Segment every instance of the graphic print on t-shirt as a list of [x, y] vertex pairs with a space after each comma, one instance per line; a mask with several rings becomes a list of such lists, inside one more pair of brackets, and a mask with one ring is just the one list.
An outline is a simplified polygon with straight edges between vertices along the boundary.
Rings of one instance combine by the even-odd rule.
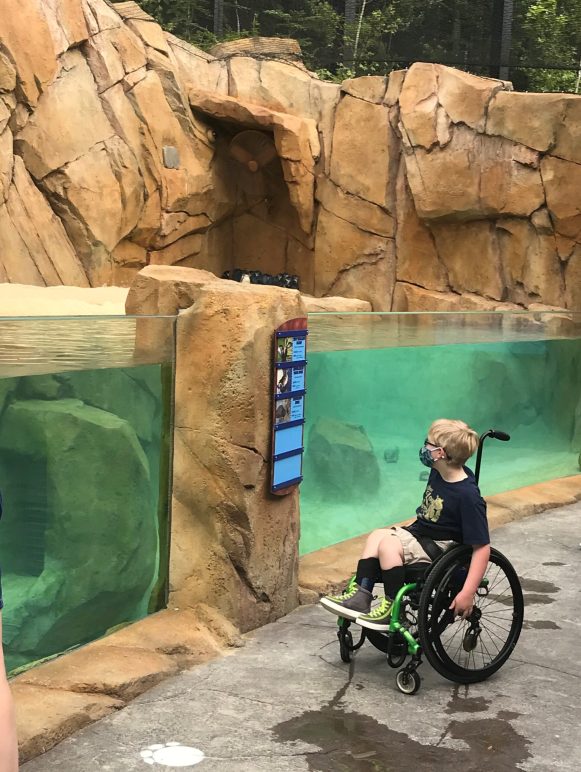
[[417, 511], [418, 517], [423, 518], [432, 522], [437, 522], [439, 519], [443, 509], [444, 503], [443, 499], [439, 496], [434, 496], [432, 487], [428, 485], [425, 490], [422, 503]]

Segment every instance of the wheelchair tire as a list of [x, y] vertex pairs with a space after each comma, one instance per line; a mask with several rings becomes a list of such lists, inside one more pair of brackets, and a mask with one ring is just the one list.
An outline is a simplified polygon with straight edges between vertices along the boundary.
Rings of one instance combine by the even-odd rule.
[[471, 546], [458, 546], [444, 555], [429, 573], [421, 593], [418, 617], [418, 632], [422, 650], [429, 662], [442, 676], [456, 683], [474, 683], [482, 681], [494, 674], [508, 659], [519, 638], [523, 623], [524, 605], [521, 585], [515, 570], [504, 555], [493, 547], [484, 578], [488, 580], [488, 586], [477, 594], [472, 620], [455, 620], [448, 607], [463, 585], [472, 553]]

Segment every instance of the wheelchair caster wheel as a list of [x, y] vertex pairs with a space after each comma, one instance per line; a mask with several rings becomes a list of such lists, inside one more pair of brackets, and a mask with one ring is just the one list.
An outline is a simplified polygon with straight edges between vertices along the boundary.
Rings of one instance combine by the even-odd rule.
[[340, 656], [342, 661], [346, 663], [350, 663], [353, 644], [353, 640], [352, 636], [351, 631], [347, 630], [338, 632], [339, 641], [340, 649]]
[[398, 689], [403, 693], [409, 695], [413, 695], [419, 690], [421, 683], [421, 679], [419, 675], [416, 671], [409, 672], [403, 669], [397, 673], [396, 682]]

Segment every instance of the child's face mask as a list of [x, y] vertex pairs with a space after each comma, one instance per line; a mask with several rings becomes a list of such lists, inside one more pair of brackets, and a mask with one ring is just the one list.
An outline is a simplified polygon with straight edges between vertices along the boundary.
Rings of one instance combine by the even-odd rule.
[[431, 452], [425, 444], [419, 449], [419, 458], [422, 464], [426, 466], [431, 468], [434, 464], [434, 460], [432, 457]]
[[422, 464], [426, 466], [431, 468], [435, 462], [434, 458], [432, 456], [432, 452], [439, 449], [439, 446], [436, 446], [430, 443], [426, 437], [423, 445], [419, 451], [419, 458]]

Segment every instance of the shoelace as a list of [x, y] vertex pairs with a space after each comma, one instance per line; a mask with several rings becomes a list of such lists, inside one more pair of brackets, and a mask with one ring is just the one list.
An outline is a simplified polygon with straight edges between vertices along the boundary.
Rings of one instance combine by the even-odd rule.
[[388, 612], [391, 608], [391, 603], [384, 598], [381, 602], [379, 606], [378, 606], [368, 614], [368, 618], [376, 618], [382, 616]]

